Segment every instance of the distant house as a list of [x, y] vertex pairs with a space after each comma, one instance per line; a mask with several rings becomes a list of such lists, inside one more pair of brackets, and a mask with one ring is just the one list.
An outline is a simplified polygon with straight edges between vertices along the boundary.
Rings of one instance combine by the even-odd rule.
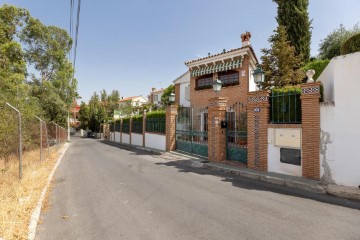
[[148, 96], [149, 103], [151, 103], [157, 105], [161, 105], [161, 98], [164, 92], [164, 89], [163, 88], [156, 90], [156, 88], [152, 88], [152, 90]]
[[[223, 52], [198, 59], [185, 62], [185, 65], [189, 68], [190, 76], [190, 97], [192, 106], [207, 106], [209, 98], [219, 96], [228, 97], [228, 105], [238, 102], [247, 103], [247, 95], [249, 91], [256, 91], [256, 86], [252, 74], [251, 74], [258, 64], [258, 62], [253, 49], [250, 44], [251, 33], [247, 32], [241, 35], [242, 45], [240, 48], [233, 49], [228, 51], [224, 50]], [[217, 79], [221, 80], [222, 84], [222, 89], [220, 93], [215, 93], [212, 88], [212, 82]]]
[[140, 95], [141, 96], [135, 96], [124, 98], [118, 101], [118, 104], [119, 108], [126, 106], [129, 102], [131, 106], [135, 107], [142, 106], [142, 105], [147, 103], [147, 99]]
[[188, 107], [190, 106], [190, 71], [187, 71], [176, 79], [173, 82], [175, 86], [175, 103], [176, 103], [181, 106]]
[[69, 122], [71, 126], [76, 127], [80, 126], [79, 115], [80, 107], [77, 103], [75, 100], [70, 110]]

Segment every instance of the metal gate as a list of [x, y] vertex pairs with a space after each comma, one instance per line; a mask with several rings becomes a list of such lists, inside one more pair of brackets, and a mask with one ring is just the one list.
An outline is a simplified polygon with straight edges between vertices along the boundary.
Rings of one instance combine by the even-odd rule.
[[240, 161], [238, 162], [247, 163], [247, 118], [246, 105], [237, 101], [234, 105], [227, 109], [226, 116], [227, 127], [226, 132], [226, 146], [227, 160]]
[[178, 111], [177, 119], [176, 124], [176, 146], [177, 150], [201, 156], [208, 157], [208, 107], [180, 107]]

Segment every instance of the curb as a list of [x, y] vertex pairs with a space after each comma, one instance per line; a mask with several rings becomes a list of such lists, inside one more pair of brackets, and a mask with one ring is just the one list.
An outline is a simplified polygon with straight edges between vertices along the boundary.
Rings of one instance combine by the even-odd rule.
[[325, 188], [320, 185], [317, 184], [311, 185], [310, 184], [297, 181], [284, 179], [271, 176], [264, 175], [238, 170], [227, 169], [223, 167], [213, 166], [215, 165], [210, 165], [205, 163], [202, 168], [206, 168], [212, 170], [221, 171], [227, 173], [244, 177], [255, 180], [269, 183], [279, 185], [286, 186], [291, 188], [295, 188], [311, 192], [324, 194], [326, 192]]
[[331, 195], [338, 196], [349, 199], [358, 200], [360, 200], [360, 189], [359, 189], [348, 187], [333, 184], [329, 184], [326, 188], [326, 192]]
[[48, 178], [45, 186], [41, 194], [38, 202], [36, 206], [31, 215], [30, 222], [28, 228], [29, 229], [28, 234], [28, 240], [34, 240], [35, 238], [37, 226], [40, 217], [42, 205], [48, 188], [50, 184], [54, 174], [62, 159], [68, 148], [70, 144], [71, 143], [65, 143], [61, 154], [57, 160], [55, 165], [50, 174]]

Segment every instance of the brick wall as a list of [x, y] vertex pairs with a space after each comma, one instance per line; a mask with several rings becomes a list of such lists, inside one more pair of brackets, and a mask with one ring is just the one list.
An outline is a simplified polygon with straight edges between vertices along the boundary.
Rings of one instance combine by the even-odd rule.
[[[247, 102], [247, 97], [249, 86], [249, 56], [245, 55], [243, 59], [242, 67], [234, 70], [239, 71], [239, 85], [232, 86], [222, 87], [220, 94], [220, 96], [225, 96], [228, 98], [227, 105], [231, 105], [238, 101], [245, 103]], [[209, 98], [217, 97], [217, 93], [214, 92], [212, 88], [211, 89], [195, 90], [196, 84], [196, 80], [200, 77], [190, 77], [190, 97], [192, 106], [205, 106], [208, 104]], [[213, 73], [213, 81], [218, 77], [217, 73]]]
[[247, 109], [248, 133], [248, 163], [247, 167], [253, 169], [267, 171], [268, 167], [268, 152], [267, 143], [268, 133], [269, 111], [269, 92], [267, 91], [249, 92], [248, 99]]
[[209, 99], [208, 110], [208, 160], [216, 162], [224, 162], [226, 159], [226, 139], [225, 132], [226, 130], [221, 128], [221, 121], [225, 120], [227, 102], [227, 98], [221, 97], [215, 97]]
[[166, 151], [172, 151], [176, 149], [176, 117], [178, 113], [178, 105], [174, 104], [174, 105], [167, 106], [166, 111]]
[[303, 177], [318, 180], [320, 179], [320, 106], [319, 102], [320, 96], [320, 83], [310, 83], [301, 85], [302, 91], [301, 97], [302, 113], [302, 169]]

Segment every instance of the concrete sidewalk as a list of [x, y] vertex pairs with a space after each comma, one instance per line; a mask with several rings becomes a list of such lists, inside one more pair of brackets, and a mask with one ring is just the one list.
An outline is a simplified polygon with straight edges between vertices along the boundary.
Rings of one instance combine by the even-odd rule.
[[129, 150], [134, 149], [138, 149], [149, 152], [156, 155], [160, 155], [161, 158], [168, 161], [173, 161], [179, 164], [197, 168], [204, 168], [236, 175], [256, 180], [270, 183], [278, 185], [282, 185], [307, 191], [316, 193], [329, 194], [349, 199], [360, 200], [360, 189], [348, 187], [332, 184], [328, 185], [324, 185], [319, 181], [307, 179], [305, 178], [270, 172], [266, 172], [254, 170], [242, 167], [232, 166], [227, 164], [215, 162], [209, 162], [207, 159], [181, 152], [175, 151], [169, 152], [137, 146], [106, 141], [102, 141], [103, 143], [108, 144]]

